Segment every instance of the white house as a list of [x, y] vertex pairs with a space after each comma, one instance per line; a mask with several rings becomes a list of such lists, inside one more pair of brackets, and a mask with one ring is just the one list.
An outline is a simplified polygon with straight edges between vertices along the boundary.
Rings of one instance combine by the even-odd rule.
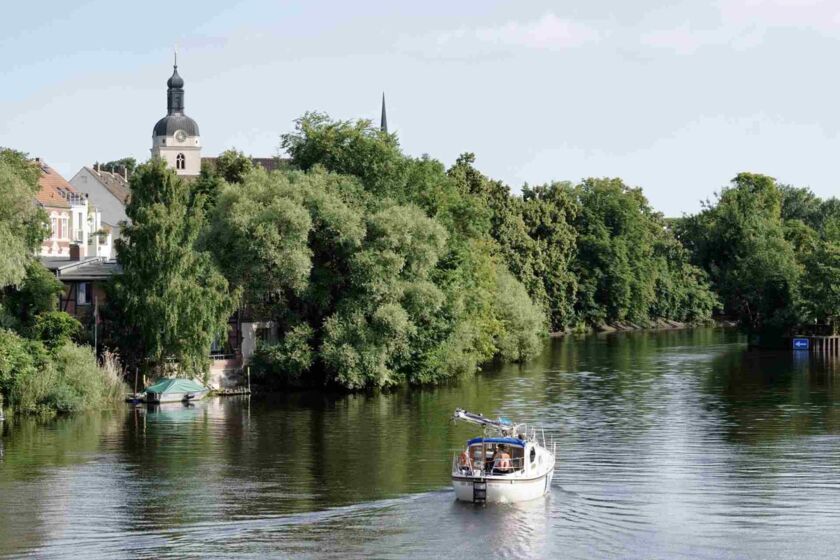
[[84, 167], [71, 178], [69, 182], [77, 191], [87, 194], [91, 203], [101, 212], [101, 220], [103, 225], [111, 229], [113, 239], [118, 239], [120, 235], [120, 223], [127, 220], [125, 209], [130, 192], [126, 173], [113, 173], [99, 169], [97, 165], [92, 167]]
[[80, 257], [100, 257], [111, 258], [112, 250], [112, 235], [110, 229], [102, 223], [101, 212], [90, 201], [86, 194], [78, 191], [59, 174], [37, 157], [35, 161], [42, 173], [39, 179], [39, 191], [36, 195], [36, 201], [47, 213], [50, 225], [50, 236], [43, 241], [39, 255], [47, 257], [70, 257], [70, 245], [78, 245]]

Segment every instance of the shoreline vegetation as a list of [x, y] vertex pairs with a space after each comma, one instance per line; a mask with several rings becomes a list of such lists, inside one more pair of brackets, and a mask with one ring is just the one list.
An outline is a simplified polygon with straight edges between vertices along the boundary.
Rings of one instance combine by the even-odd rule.
[[[242, 153], [230, 149], [192, 180], [183, 180], [158, 159], [139, 165], [132, 177], [127, 223], [116, 245], [123, 271], [107, 288], [102, 347], [118, 353], [127, 371], [200, 377], [208, 368], [211, 341], [224, 334], [228, 319], [236, 309], [278, 326], [277, 342], [260, 342], [251, 363], [252, 381], [271, 389], [307, 387], [350, 390], [436, 383], [475, 372], [491, 361], [523, 362], [538, 353], [547, 336], [635, 328], [681, 328], [728, 316], [749, 332], [784, 332], [802, 323], [836, 326], [840, 311], [840, 201], [819, 199], [806, 189], [780, 185], [768, 176], [742, 172], [696, 215], [668, 219], [652, 208], [640, 189], [609, 177], [522, 187], [521, 194], [479, 172], [473, 154], [463, 153], [450, 168], [429, 156], [413, 157], [403, 154], [397, 138], [364, 121], [336, 121], [321, 113], [306, 113], [280, 143], [290, 158], [269, 174]], [[47, 231], [43, 211], [33, 204], [38, 172], [20, 152], [1, 150], [0, 159], [0, 240], [6, 248], [0, 261], [0, 392], [12, 403], [20, 374], [10, 364], [33, 362], [27, 371], [54, 371], [60, 380], [79, 363], [94, 364], [78, 345], [86, 343], [86, 333], [52, 303], [61, 287], [32, 256]], [[67, 383], [79, 392], [82, 405], [66, 406], [47, 390], [31, 406], [67, 411], [108, 401], [109, 397], [88, 385]]]

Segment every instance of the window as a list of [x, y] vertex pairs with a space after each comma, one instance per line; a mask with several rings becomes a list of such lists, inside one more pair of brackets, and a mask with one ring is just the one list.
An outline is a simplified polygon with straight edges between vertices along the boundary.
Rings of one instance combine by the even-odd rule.
[[92, 288], [90, 282], [85, 282], [77, 284], [77, 305], [90, 305], [92, 298]]
[[53, 217], [50, 218], [51, 222], [51, 236], [54, 240], [58, 238], [58, 225], [57, 218], [53, 216]]
[[182, 170], [185, 169], [185, 157], [183, 153], [179, 153], [176, 157], [176, 169]]
[[65, 216], [59, 217], [59, 224], [58, 237], [61, 239], [65, 239], [70, 235], [69, 226], [69, 218]]

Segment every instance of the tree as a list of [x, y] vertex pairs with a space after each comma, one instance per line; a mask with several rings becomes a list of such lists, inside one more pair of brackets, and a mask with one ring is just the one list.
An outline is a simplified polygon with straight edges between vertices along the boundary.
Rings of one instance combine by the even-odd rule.
[[45, 213], [34, 201], [39, 188], [38, 181], [42, 170], [30, 162], [24, 154], [13, 150], [0, 148], [0, 226], [0, 288], [19, 284], [25, 277], [28, 263], [31, 257], [48, 233], [47, 217]]
[[[678, 234], [691, 252], [695, 262], [709, 273], [713, 285], [720, 296], [726, 313], [739, 319], [742, 325], [751, 330], [779, 332], [797, 322], [798, 285], [802, 267], [797, 261], [793, 246], [786, 236], [782, 215], [783, 193], [772, 178], [759, 174], [741, 173], [734, 178], [730, 187], [723, 189], [714, 204], [708, 202], [699, 214], [681, 221], [677, 226]], [[789, 208], [791, 217], [803, 215]]]
[[48, 311], [40, 314], [36, 317], [31, 329], [32, 337], [43, 342], [49, 348], [55, 348], [70, 342], [81, 334], [83, 328], [81, 323], [76, 319], [67, 313], [62, 311]]
[[281, 145], [291, 156], [295, 165], [306, 171], [317, 165], [321, 165], [334, 172], [358, 177], [367, 190], [375, 194], [392, 196], [397, 200], [404, 200], [407, 169], [407, 160], [400, 151], [396, 136], [384, 133], [367, 120], [351, 121], [332, 121], [326, 114], [310, 112], [296, 121], [295, 132], [283, 135]]
[[137, 162], [135, 158], [131, 157], [126, 157], [118, 160], [110, 161], [103, 164], [98, 164], [100, 170], [102, 170], [114, 173], [121, 173], [124, 169], [130, 175], [132, 176], [137, 167]]
[[17, 288], [7, 287], [0, 296], [0, 301], [7, 314], [7, 326], [15, 328], [19, 333], [26, 334], [32, 326], [36, 318], [40, 314], [57, 310], [59, 297], [63, 287], [52, 272], [47, 269], [38, 261], [31, 259], [26, 265], [26, 275]]
[[363, 189], [358, 178], [326, 172], [320, 165], [307, 172], [286, 171], [269, 174], [259, 169], [248, 175], [241, 185], [225, 187], [216, 206], [206, 242], [232, 284], [242, 288], [249, 307], [277, 322], [282, 340], [277, 345], [262, 345], [257, 362], [260, 377], [282, 383], [313, 385], [324, 381], [351, 389], [404, 383], [425, 383], [475, 371], [477, 365], [496, 356], [517, 360], [532, 355], [542, 333], [541, 312], [513, 286], [522, 286], [512, 278], [497, 282], [498, 265], [480, 241], [451, 244], [452, 237], [441, 223], [414, 204], [401, 204]]
[[219, 273], [209, 253], [197, 249], [197, 240], [205, 222], [203, 197], [199, 197], [191, 204], [190, 188], [160, 159], [139, 166], [132, 179], [132, 196], [125, 212], [132, 222], [124, 228], [122, 237], [118, 242], [118, 258], [123, 268], [123, 274], [115, 278], [112, 291], [113, 303], [121, 309], [125, 322], [136, 327], [148, 359], [161, 370], [165, 360], [174, 359], [179, 366], [179, 374], [196, 375], [206, 372], [211, 344], [214, 338], [223, 334], [229, 317], [236, 307], [238, 294], [231, 292], [227, 280]]
[[216, 158], [215, 163], [215, 173], [230, 184], [240, 184], [248, 173], [253, 170], [254, 166], [251, 158], [247, 156], [242, 152], [238, 151], [234, 148], [225, 151]]

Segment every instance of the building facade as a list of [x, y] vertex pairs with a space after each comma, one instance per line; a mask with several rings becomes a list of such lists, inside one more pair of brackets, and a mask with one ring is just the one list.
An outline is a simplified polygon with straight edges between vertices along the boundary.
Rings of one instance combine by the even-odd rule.
[[113, 173], [99, 169], [97, 165], [89, 167], [84, 167], [71, 178], [69, 182], [77, 191], [87, 194], [91, 203], [101, 212], [101, 221], [104, 228], [109, 228], [115, 241], [120, 237], [121, 223], [128, 220], [125, 211], [125, 207], [130, 193], [127, 173]]
[[184, 81], [178, 73], [176, 62], [172, 75], [167, 82], [167, 115], [157, 122], [153, 129], [151, 155], [162, 159], [181, 176], [198, 176], [201, 168], [201, 148], [198, 124], [184, 113]]
[[39, 158], [34, 161], [40, 167], [39, 190], [36, 196], [36, 203], [42, 207], [47, 214], [51, 233], [43, 241], [39, 252], [39, 256], [56, 257], [69, 257], [74, 245], [82, 258], [87, 256], [111, 258], [112, 253], [112, 235], [110, 229], [103, 225], [101, 213], [95, 206], [91, 204], [87, 195], [78, 191], [59, 174]]

